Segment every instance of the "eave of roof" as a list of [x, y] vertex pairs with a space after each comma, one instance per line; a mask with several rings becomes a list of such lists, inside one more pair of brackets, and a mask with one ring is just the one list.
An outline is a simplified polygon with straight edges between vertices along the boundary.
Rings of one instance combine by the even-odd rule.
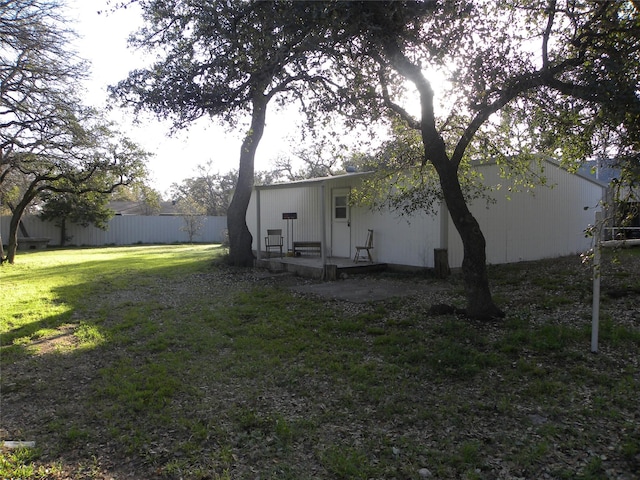
[[348, 177], [351, 178], [358, 178], [373, 174], [372, 170], [365, 172], [361, 172], [347, 173], [339, 175], [306, 179], [288, 182], [277, 183], [265, 185], [257, 185], [253, 187], [257, 190], [277, 189], [288, 188], [292, 188], [310, 185], [315, 185], [323, 183], [330, 183], [333, 181], [337, 181]]
[[[257, 190], [280, 189], [316, 185], [325, 182], [329, 183], [349, 177], [354, 178], [358, 178], [370, 175], [376, 172], [372, 171], [361, 172], [347, 173], [339, 175], [306, 179], [295, 181], [253, 186]], [[607, 183], [581, 171], [569, 172], [567, 168], [563, 167], [559, 162], [551, 157], [543, 156], [542, 160], [556, 167], [566, 171], [583, 179], [604, 188], [609, 187]], [[494, 159], [479, 161], [473, 161], [471, 165], [479, 166], [498, 164]]]

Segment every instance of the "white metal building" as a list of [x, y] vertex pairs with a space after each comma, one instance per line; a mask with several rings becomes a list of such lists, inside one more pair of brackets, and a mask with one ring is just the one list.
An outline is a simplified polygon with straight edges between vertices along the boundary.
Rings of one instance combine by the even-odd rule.
[[[393, 211], [379, 212], [363, 207], [350, 206], [348, 200], [351, 189], [357, 187], [367, 173], [354, 173], [331, 177], [255, 187], [247, 214], [247, 224], [253, 236], [253, 250], [264, 252], [266, 229], [282, 229], [286, 251], [292, 249], [293, 241], [312, 241], [321, 243], [323, 257], [353, 257], [356, 245], [363, 245], [369, 228], [374, 230], [374, 247], [372, 251], [375, 262], [414, 267], [434, 267], [434, 249], [447, 249], [450, 267], [460, 267], [463, 258], [462, 242], [444, 206], [437, 215], [419, 214], [407, 217]], [[487, 263], [494, 264], [551, 258], [587, 251], [591, 245], [591, 239], [585, 237], [584, 230], [595, 221], [595, 212], [606, 197], [606, 185], [586, 175], [570, 173], [551, 160], [543, 160], [541, 165], [547, 185], [537, 187], [532, 191], [509, 191], [510, 183], [499, 175], [499, 167], [493, 163], [476, 166], [496, 203], [488, 203], [483, 198], [469, 206], [480, 225], [487, 241]], [[283, 219], [292, 216], [296, 219]]]

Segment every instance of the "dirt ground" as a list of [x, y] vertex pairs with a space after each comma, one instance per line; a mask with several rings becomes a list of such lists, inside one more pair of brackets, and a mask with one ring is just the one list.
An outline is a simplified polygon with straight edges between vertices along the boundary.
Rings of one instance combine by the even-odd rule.
[[327, 299], [347, 301], [354, 303], [365, 303], [386, 300], [392, 298], [399, 298], [422, 294], [426, 291], [434, 291], [445, 292], [451, 290], [451, 287], [441, 284], [411, 284], [394, 280], [377, 278], [369, 276], [351, 278], [329, 282], [309, 284], [291, 287], [295, 292], [315, 295]]

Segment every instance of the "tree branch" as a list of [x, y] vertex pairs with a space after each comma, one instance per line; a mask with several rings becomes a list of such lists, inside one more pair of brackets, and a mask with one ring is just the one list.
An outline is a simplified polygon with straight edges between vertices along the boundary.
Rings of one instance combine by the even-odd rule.
[[551, 33], [554, 20], [556, 5], [556, 0], [550, 0], [547, 8], [548, 14], [547, 24], [543, 35], [542, 50], [542, 69], [549, 67], [548, 49], [548, 45], [549, 39]]
[[389, 93], [387, 79], [382, 68], [380, 68], [378, 74], [382, 90], [383, 102], [389, 109], [395, 113], [408, 124], [411, 129], [421, 130], [421, 123], [417, 120], [403, 108], [399, 105], [391, 100]]

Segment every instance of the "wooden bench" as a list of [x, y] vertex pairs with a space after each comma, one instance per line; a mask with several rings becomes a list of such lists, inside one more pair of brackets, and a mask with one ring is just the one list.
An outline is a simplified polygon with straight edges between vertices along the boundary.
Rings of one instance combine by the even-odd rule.
[[316, 253], [321, 256], [322, 249], [320, 241], [293, 241], [293, 252], [294, 256], [300, 256], [304, 252]]
[[34, 250], [45, 249], [47, 245], [50, 241], [50, 238], [30, 237], [18, 237], [18, 250]]

